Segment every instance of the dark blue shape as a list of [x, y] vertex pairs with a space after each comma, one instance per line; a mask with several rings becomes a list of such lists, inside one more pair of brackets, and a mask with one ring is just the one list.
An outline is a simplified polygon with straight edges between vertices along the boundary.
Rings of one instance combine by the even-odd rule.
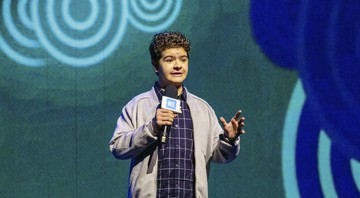
[[304, 15], [304, 32], [303, 39], [300, 39], [299, 52], [300, 53], [298, 65], [299, 73], [303, 83], [307, 98], [315, 107], [319, 113], [321, 127], [325, 130], [333, 142], [338, 144], [350, 156], [360, 161], [360, 106], [359, 102], [360, 90], [359, 64], [356, 60], [357, 35], [358, 31], [354, 24], [359, 18], [360, 3], [335, 1], [322, 0], [324, 1], [309, 1], [307, 6], [309, 8]]
[[257, 43], [273, 63], [285, 68], [298, 70], [307, 98], [302, 114], [298, 130], [298, 136], [296, 148], [296, 163], [299, 188], [302, 197], [323, 197], [320, 186], [317, 169], [317, 149], [319, 132], [323, 128], [330, 138], [332, 143], [336, 145], [336, 151], [332, 151], [332, 168], [336, 189], [341, 197], [359, 197], [358, 191], [352, 178], [348, 163], [350, 158], [360, 161], [360, 22], [360, 1], [352, 0], [328, 0], [280, 1], [252, 0], [250, 13], [253, 35]]
[[332, 144], [331, 153], [331, 164], [333, 176], [336, 190], [339, 197], [347, 197], [358, 198], [360, 197], [360, 193], [355, 184], [355, 181], [353, 177], [351, 168], [350, 159], [335, 145], [337, 144]]
[[251, 17], [253, 34], [257, 42], [265, 54], [275, 63], [283, 67], [298, 70], [309, 102], [313, 104], [319, 113], [321, 127], [326, 131], [331, 139], [347, 151], [348, 155], [360, 161], [360, 62], [360, 24], [356, 22], [360, 20], [360, 1], [327, 0], [308, 1], [251, 1]]
[[299, 192], [302, 197], [324, 197], [322, 193], [319, 176], [318, 169], [318, 160], [317, 156], [320, 126], [317, 125], [317, 117], [313, 116], [313, 108], [309, 105], [308, 101], [306, 101], [303, 108], [298, 128], [299, 133], [297, 133], [296, 152], [296, 169], [299, 188]]
[[253, 36], [254, 36], [258, 45], [261, 46], [262, 51], [275, 63], [286, 68], [293, 69], [296, 65], [296, 46], [297, 24], [298, 12], [300, 1], [281, 1], [253, 0], [250, 5], [250, 14], [252, 25]]

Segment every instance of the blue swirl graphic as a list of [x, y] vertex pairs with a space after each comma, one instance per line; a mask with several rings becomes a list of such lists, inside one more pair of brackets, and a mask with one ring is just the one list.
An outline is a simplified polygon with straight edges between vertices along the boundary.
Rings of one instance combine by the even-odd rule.
[[360, 20], [360, 2], [356, 1], [330, 0], [312, 1], [270, 1], [252, 0], [251, 5], [251, 19], [253, 33], [257, 43], [265, 54], [275, 63], [282, 67], [297, 70], [302, 83], [301, 90], [297, 82], [288, 110], [283, 133], [283, 170], [285, 191], [287, 197], [358, 197], [360, 194], [358, 185], [359, 171], [355, 172], [353, 166], [358, 167], [360, 159], [360, 138], [359, 134], [360, 122], [360, 91], [359, 87], [360, 81], [360, 25], [355, 22]]
[[[26, 7], [28, 3], [28, 0], [20, 0], [17, 9], [18, 15], [23, 25], [30, 30], [33, 30], [32, 22], [31, 19], [27, 13], [28, 13]], [[11, 17], [10, 13], [7, 13], [8, 16]], [[5, 9], [8, 10], [8, 8]]]
[[[34, 35], [27, 35], [16, 26], [13, 18], [11, 12], [12, 0], [4, 0], [2, 7], [2, 16], [4, 23], [3, 32], [0, 28], [0, 50], [4, 52], [7, 56], [19, 64], [21, 64], [33, 67], [44, 66], [45, 62], [43, 58], [36, 56], [42, 52], [41, 45], [36, 39]], [[19, 23], [31, 31], [33, 29], [30, 18], [28, 17], [28, 13], [26, 10], [27, 0], [20, 0], [18, 6], [17, 13], [19, 16]], [[34, 56], [30, 56], [27, 54], [35, 54]], [[8, 32], [4, 31], [7, 30]]]
[[[180, 11], [182, 4], [182, 0], [165, 0], [164, 6], [162, 7], [163, 2], [159, 0], [155, 1], [151, 4], [144, 0], [134, 0], [130, 2], [131, 8], [129, 18], [130, 22], [137, 28], [145, 32], [156, 32], [160, 29], [165, 29], [171, 25], [176, 19]], [[140, 2], [141, 3], [135, 3]]]
[[[64, 0], [61, 6], [62, 6], [62, 16], [64, 19], [64, 20], [69, 27], [75, 30], [84, 30], [88, 29], [92, 26], [93, 26], [99, 13], [99, 6], [97, 1], [95, 0], [90, 0], [91, 8], [90, 12], [90, 16], [85, 21], [81, 22], [78, 21], [72, 17], [70, 12], [71, 6], [71, 0]], [[108, 3], [107, 6], [106, 10], [112, 12], [112, 11]]]
[[[55, 0], [50, 0], [47, 2], [46, 13], [46, 17], [48, 18], [51, 31], [59, 40], [63, 44], [69, 46], [73, 48], [77, 48], [81, 49], [88, 48], [97, 44], [106, 36], [111, 28], [113, 17], [114, 19], [114, 6], [112, 0], [106, 0], [105, 12], [106, 14], [102, 25], [98, 28], [99, 30], [93, 35], [88, 38], [80, 39], [82, 38], [72, 38], [65, 33], [64, 32], [59, 25], [57, 19], [55, 15]], [[89, 24], [94, 24], [95, 20], [98, 16], [93, 14], [83, 23], [79, 22], [75, 22], [72, 18], [69, 12], [69, 8], [70, 0], [66, 0], [68, 1], [63, 1], [62, 6], [64, 11], [62, 13], [66, 22], [69, 24], [72, 29], [72, 31], [76, 30], [80, 30], [89, 28]], [[126, 16], [126, 3], [122, 5], [123, 9], [119, 11], [125, 15], [121, 16], [123, 20], [119, 25], [120, 33], [121, 35], [125, 31], [126, 19], [125, 14]], [[35, 16], [35, 22], [41, 26], [40, 17], [42, 16], [38, 15], [38, 10], [39, 4], [34, 5], [34, 11], [33, 16]], [[41, 32], [41, 38], [46, 38], [45, 33]], [[91, 13], [98, 13], [97, 8]], [[94, 5], [92, 2], [92, 8]], [[55, 53], [60, 53], [59, 51]], [[44, 29], [40, 27], [38, 28]]]
[[[78, 1], [66, 0], [62, 1], [48, 0], [21, 0], [17, 2], [13, 2], [10, 0], [4, 0], [2, 7], [2, 17], [4, 20], [4, 25], [0, 27], [0, 50], [11, 59], [20, 64], [28, 66], [41, 66], [45, 65], [45, 59], [49, 54], [54, 59], [64, 64], [77, 67], [86, 67], [98, 64], [112, 54], [120, 44], [127, 30], [128, 22], [143, 32], [155, 32], [163, 30], [169, 27], [176, 19], [180, 11], [182, 4], [182, 0], [171, 1], [167, 0], [158, 0], [150, 2], [141, 0], [142, 1], [83, 0]], [[17, 16], [14, 16], [10, 9], [16, 6], [17, 10]]]
[[[300, 36], [298, 62], [298, 67], [299, 73], [304, 85], [304, 89], [314, 109], [317, 110], [320, 116], [319, 122], [328, 134], [332, 141], [336, 141], [349, 156], [360, 160], [360, 140], [358, 130], [360, 127], [360, 107], [357, 102], [360, 98], [360, 92], [358, 88], [360, 69], [360, 65], [356, 56], [356, 46], [360, 44], [356, 43], [358, 29], [354, 26], [352, 21], [359, 18], [358, 10], [360, 3], [350, 2], [346, 3], [339, 0], [330, 2], [326, 1], [305, 1], [308, 8], [304, 10], [304, 17], [299, 19], [304, 26], [298, 28], [304, 29], [304, 34]], [[305, 23], [310, 20], [313, 23]], [[310, 9], [312, 8], [322, 8], [320, 9]]]
[[330, 140], [326, 132], [318, 127], [318, 118], [314, 115], [303, 90], [302, 83], [298, 81], [295, 87], [290, 101], [284, 125], [283, 139], [282, 162], [284, 184], [286, 197], [296, 198], [301, 197], [355, 197], [359, 194], [360, 184], [359, 186], [360, 174], [360, 162], [355, 159], [347, 157], [347, 155], [340, 151], [338, 145]]

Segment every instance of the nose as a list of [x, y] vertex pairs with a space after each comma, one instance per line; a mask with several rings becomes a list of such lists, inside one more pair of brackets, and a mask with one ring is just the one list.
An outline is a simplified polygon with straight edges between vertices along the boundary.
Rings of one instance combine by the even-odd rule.
[[175, 61], [174, 69], [181, 69], [182, 67], [182, 61], [178, 60]]

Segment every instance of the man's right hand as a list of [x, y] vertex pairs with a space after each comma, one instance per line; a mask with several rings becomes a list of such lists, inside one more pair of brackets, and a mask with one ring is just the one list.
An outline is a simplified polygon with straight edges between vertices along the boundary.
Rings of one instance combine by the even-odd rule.
[[178, 115], [171, 110], [165, 109], [160, 108], [156, 110], [156, 114], [152, 121], [152, 125], [155, 131], [158, 132], [162, 126], [166, 125], [170, 125], [171, 126], [174, 120], [174, 118]]

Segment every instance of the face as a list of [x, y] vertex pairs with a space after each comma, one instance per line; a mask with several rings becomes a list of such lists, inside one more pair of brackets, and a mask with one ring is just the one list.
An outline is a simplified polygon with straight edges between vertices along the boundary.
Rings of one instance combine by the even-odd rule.
[[156, 69], [155, 67], [155, 72], [157, 72], [158, 76], [158, 82], [161, 87], [165, 87], [168, 85], [175, 85], [176, 87], [181, 89], [183, 81], [186, 79], [188, 71], [188, 57], [186, 51], [182, 48], [169, 48], [171, 49], [167, 49], [162, 52], [161, 57], [159, 61], [159, 65]]

